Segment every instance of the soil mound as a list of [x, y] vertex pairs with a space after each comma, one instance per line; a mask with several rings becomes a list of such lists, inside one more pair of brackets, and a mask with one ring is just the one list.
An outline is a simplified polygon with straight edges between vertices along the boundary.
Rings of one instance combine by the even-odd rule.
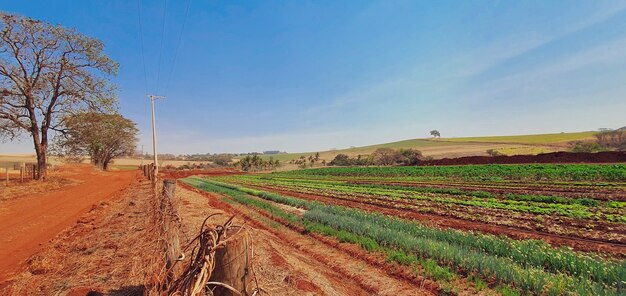
[[423, 161], [418, 165], [423, 166], [454, 165], [489, 164], [521, 164], [544, 163], [622, 163], [626, 162], [626, 152], [621, 152], [607, 151], [609, 152], [587, 153], [557, 152], [534, 155], [493, 156], [472, 156], [456, 158], [446, 158], [433, 160]]

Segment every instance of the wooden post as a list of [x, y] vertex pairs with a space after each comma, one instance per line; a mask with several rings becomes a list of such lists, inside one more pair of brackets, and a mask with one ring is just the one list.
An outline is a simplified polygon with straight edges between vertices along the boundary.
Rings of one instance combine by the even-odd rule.
[[[235, 237], [229, 237], [224, 247], [217, 250], [215, 254], [215, 268], [209, 280], [211, 282], [218, 282], [226, 284], [232, 287], [243, 295], [249, 295], [252, 278], [250, 269], [252, 257], [250, 257], [249, 236], [246, 230], [237, 233]], [[232, 296], [236, 295], [230, 290], [220, 286], [216, 286], [213, 295], [218, 296]]]
[[32, 170], [33, 180], [37, 179], [36, 178], [36, 164], [32, 164]]
[[7, 167], [5, 168], [6, 176], [6, 186], [9, 186], [9, 172], [8, 174], [9, 168]]
[[178, 277], [182, 271], [182, 265], [180, 264], [173, 268], [172, 267], [180, 257], [182, 253], [181, 250], [180, 241], [178, 235], [178, 228], [176, 224], [175, 217], [176, 209], [172, 208], [168, 209], [167, 206], [170, 205], [174, 206], [176, 180], [172, 179], [167, 179], [163, 181], [163, 191], [161, 196], [160, 207], [161, 212], [165, 214], [163, 223], [164, 235], [167, 243], [166, 258], [166, 269], [170, 272], [166, 275], [167, 283], [166, 281], [166, 287], [170, 281]]
[[24, 167], [21, 167], [20, 170], [20, 182], [23, 183], [24, 181]]

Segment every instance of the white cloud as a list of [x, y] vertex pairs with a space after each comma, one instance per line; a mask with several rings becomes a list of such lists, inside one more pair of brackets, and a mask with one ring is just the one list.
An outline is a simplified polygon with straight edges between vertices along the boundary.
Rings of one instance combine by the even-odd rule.
[[[524, 33], [524, 35], [510, 35], [505, 39], [496, 40], [492, 43], [482, 48], [479, 48], [468, 57], [462, 57], [463, 60], [470, 60], [473, 62], [465, 66], [457, 73], [461, 77], [469, 77], [480, 74], [506, 61], [524, 54], [557, 40], [580, 31], [607, 20], [626, 9], [626, 2], [606, 4], [595, 11], [588, 17], [579, 22], [549, 33], [529, 31]], [[602, 5], [601, 1], [596, 3]]]

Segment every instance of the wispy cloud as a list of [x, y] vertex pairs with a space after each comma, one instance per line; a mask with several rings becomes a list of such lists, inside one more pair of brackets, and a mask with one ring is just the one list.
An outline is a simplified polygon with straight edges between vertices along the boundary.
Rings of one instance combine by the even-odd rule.
[[469, 77], [481, 74], [498, 65], [506, 61], [523, 55], [567, 36], [574, 34], [592, 26], [608, 20], [626, 9], [626, 2], [607, 4], [599, 8], [588, 17], [563, 29], [548, 33], [540, 32], [528, 32], [523, 35], [511, 35], [503, 39], [496, 40], [482, 48], [478, 48], [470, 57], [463, 57], [463, 60], [470, 60], [473, 62], [462, 67], [458, 74], [461, 77]]
[[464, 97], [464, 101], [475, 102], [500, 98], [504, 95], [508, 96], [512, 93], [530, 86], [542, 84], [572, 72], [600, 66], [611, 66], [619, 63], [623, 64], [626, 63], [626, 37], [615, 39], [585, 50], [579, 51], [550, 60], [520, 72], [516, 72], [510, 75], [484, 82], [473, 88], [477, 90], [467, 93]]

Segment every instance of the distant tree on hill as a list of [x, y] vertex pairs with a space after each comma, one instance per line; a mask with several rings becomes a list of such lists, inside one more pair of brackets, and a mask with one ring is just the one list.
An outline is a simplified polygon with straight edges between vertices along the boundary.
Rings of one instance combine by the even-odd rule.
[[430, 133], [430, 135], [436, 138], [440, 138], [440, 136], [441, 136], [439, 131], [437, 130], [431, 130]]

